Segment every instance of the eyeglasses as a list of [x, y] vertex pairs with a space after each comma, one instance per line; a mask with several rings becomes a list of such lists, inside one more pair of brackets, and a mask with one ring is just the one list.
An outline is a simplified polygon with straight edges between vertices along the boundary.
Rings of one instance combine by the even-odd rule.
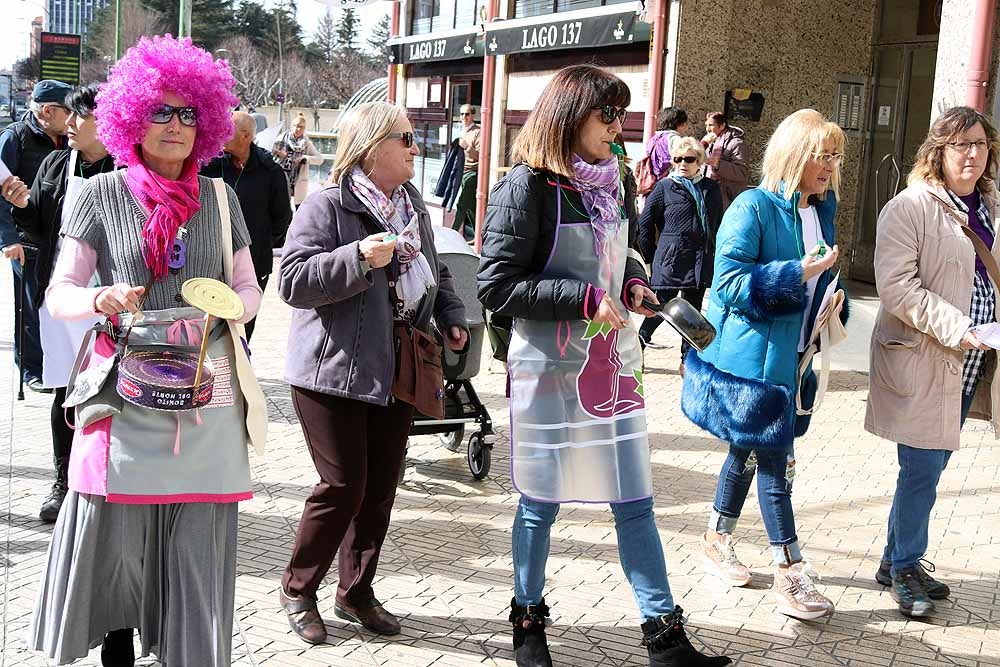
[[984, 140], [977, 140], [979, 141], [963, 142], [948, 142], [946, 145], [954, 149], [963, 154], [968, 155], [974, 146], [978, 152], [983, 152], [987, 150], [989, 146], [988, 142]]
[[193, 107], [175, 107], [163, 104], [150, 112], [149, 119], [152, 123], [159, 124], [169, 124], [176, 114], [181, 124], [189, 127], [193, 127], [197, 125], [197, 109]]
[[55, 107], [64, 111], [68, 114], [72, 113], [72, 110], [68, 107], [64, 105], [56, 103], [47, 103], [43, 106]]
[[813, 153], [814, 157], [825, 166], [839, 166], [842, 162], [844, 157], [844, 153]]
[[396, 132], [396, 133], [387, 134], [387, 138], [396, 138], [401, 139], [405, 147], [409, 148], [413, 146], [414, 142], [414, 132]]
[[689, 164], [696, 162], [699, 159], [695, 156], [679, 156], [671, 158], [675, 164], [679, 164], [683, 162]]
[[464, 116], [472, 116], [475, 114], [472, 112], [463, 112], [459, 115]]
[[597, 107], [592, 107], [592, 110], [597, 110], [601, 111], [601, 118], [604, 123], [609, 125], [613, 123], [617, 117], [620, 123], [624, 124], [625, 120], [627, 116], [627, 112], [625, 108], [620, 108], [610, 105], [605, 105]]

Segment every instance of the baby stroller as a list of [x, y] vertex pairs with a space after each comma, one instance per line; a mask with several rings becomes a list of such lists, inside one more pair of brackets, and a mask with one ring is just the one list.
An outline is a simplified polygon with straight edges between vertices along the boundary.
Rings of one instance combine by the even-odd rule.
[[444, 346], [443, 367], [445, 383], [445, 419], [437, 420], [416, 413], [410, 431], [411, 435], [437, 434], [444, 445], [453, 451], [458, 451], [466, 437], [467, 430], [478, 429], [468, 436], [466, 458], [470, 470], [476, 481], [485, 478], [491, 467], [491, 454], [495, 438], [490, 415], [478, 396], [470, 380], [479, 374], [485, 331], [483, 309], [477, 297], [476, 281], [479, 259], [459, 232], [442, 226], [434, 226], [435, 246], [441, 262], [447, 266], [453, 279], [455, 289], [465, 307], [470, 339], [467, 351], [460, 355]]

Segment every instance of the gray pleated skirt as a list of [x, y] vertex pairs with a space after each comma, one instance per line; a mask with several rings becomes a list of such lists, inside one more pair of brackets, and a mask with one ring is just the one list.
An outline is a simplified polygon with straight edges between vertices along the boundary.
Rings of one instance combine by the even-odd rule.
[[106, 632], [129, 627], [139, 629], [143, 655], [155, 654], [165, 667], [195, 665], [207, 667], [229, 667], [231, 654], [238, 524], [238, 504], [186, 503], [159, 505], [130, 505], [105, 502], [105, 497], [69, 492], [55, 526], [27, 640], [28, 646], [62, 665], [87, 656], [90, 650], [100, 645]]

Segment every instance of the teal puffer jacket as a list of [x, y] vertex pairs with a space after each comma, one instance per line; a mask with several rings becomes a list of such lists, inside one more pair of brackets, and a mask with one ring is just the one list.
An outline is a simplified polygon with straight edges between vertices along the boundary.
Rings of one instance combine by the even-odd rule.
[[[801, 280], [801, 220], [798, 212], [799, 192], [787, 201], [782, 194], [759, 187], [740, 194], [725, 213], [717, 239], [714, 282], [706, 316], [718, 331], [714, 342], [701, 353], [691, 352], [687, 360], [682, 403], [685, 414], [702, 428], [739, 447], [785, 448], [808, 427], [808, 419], [795, 419], [795, 395], [798, 385], [798, 345], [804, 318], [815, 319], [821, 298], [815, 298], [811, 312], [805, 313], [805, 287]], [[834, 245], [835, 196], [829, 192], [824, 200], [814, 197], [810, 201], [817, 211], [823, 238], [828, 247]], [[833, 276], [830, 270], [820, 276], [815, 294], [822, 295]], [[811, 405], [813, 387], [803, 387], [805, 405]], [[816, 382], [810, 370], [805, 381], [810, 384]]]

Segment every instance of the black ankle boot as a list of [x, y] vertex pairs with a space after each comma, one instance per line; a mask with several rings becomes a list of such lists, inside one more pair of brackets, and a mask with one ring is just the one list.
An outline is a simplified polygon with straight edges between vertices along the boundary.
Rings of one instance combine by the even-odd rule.
[[515, 660], [517, 667], [552, 667], [552, 662], [545, 634], [545, 618], [549, 616], [549, 610], [543, 598], [538, 605], [521, 606], [516, 603], [516, 599], [512, 599], [509, 619], [513, 627], [513, 643]]
[[135, 659], [132, 628], [127, 628], [112, 631], [106, 634], [101, 649], [101, 664], [105, 667], [134, 667]]
[[56, 475], [56, 479], [51, 489], [50, 493], [43, 502], [39, 512], [39, 518], [46, 523], [53, 523], [56, 521], [64, 499], [68, 490], [68, 471], [69, 457], [56, 457], [54, 460], [54, 466]]
[[674, 612], [643, 623], [641, 627], [643, 634], [642, 644], [648, 651], [650, 667], [720, 667], [731, 663], [731, 659], [723, 656], [707, 656], [698, 652], [689, 641], [684, 630], [682, 617], [683, 611], [678, 605]]

